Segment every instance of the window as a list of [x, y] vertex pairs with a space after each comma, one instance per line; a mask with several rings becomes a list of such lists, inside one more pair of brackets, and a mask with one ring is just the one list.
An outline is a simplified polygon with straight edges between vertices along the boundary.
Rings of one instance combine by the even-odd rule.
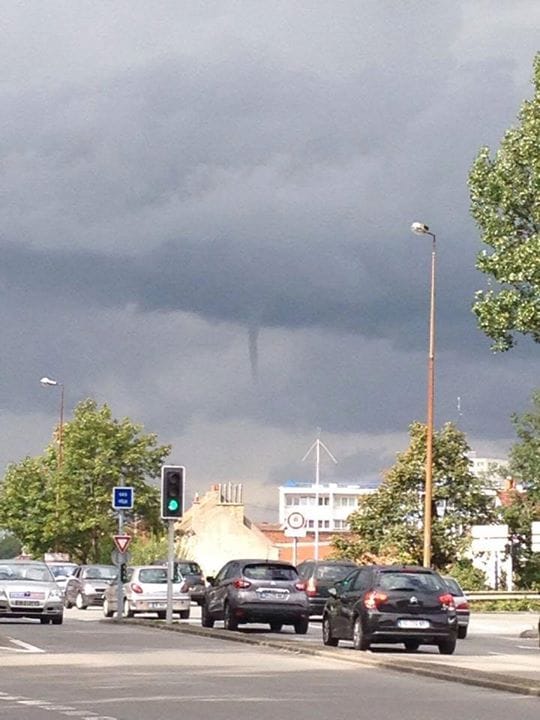
[[343, 520], [335, 520], [334, 523], [334, 528], [338, 530], [347, 530], [349, 527], [347, 521]]
[[244, 577], [255, 580], [282, 581], [295, 581], [298, 577], [295, 567], [289, 566], [264, 564], [254, 564], [245, 566], [242, 573]]
[[308, 528], [313, 528], [314, 526], [314, 521], [309, 519], [307, 524]]
[[329, 504], [329, 497], [327, 496], [320, 497], [318, 499], [318, 503], [321, 507], [323, 505], [328, 506]]

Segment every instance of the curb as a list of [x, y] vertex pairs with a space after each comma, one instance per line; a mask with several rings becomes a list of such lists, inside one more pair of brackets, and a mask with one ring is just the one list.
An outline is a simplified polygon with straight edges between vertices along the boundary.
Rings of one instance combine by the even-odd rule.
[[[283, 641], [253, 636], [220, 629], [212, 629], [179, 623], [169, 625], [155, 620], [133, 619], [123, 619], [121, 623], [150, 627], [155, 629], [182, 633], [199, 636], [264, 647], [296, 654], [323, 657], [368, 667], [376, 667], [454, 682], [531, 696], [540, 697], [540, 681], [527, 679], [516, 676], [463, 668], [439, 663], [435, 665], [417, 660], [409, 655], [405, 661], [395, 658], [380, 658], [360, 653], [351, 655], [322, 647], [308, 647], [303, 643], [295, 640]], [[110, 623], [116, 621], [103, 619], [99, 622]]]

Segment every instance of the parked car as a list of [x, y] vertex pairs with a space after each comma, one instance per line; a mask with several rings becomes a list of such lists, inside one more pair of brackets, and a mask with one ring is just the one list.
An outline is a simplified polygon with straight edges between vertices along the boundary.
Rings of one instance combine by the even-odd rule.
[[470, 609], [468, 600], [458, 581], [451, 577], [445, 576], [444, 579], [453, 597], [456, 610], [458, 624], [457, 635], [458, 639], [465, 639], [467, 635], [470, 617]]
[[76, 563], [54, 561], [46, 562], [46, 563], [54, 577], [55, 580], [64, 592], [69, 577], [74, 573], [78, 566]]
[[[122, 613], [124, 617], [131, 617], [139, 613], [155, 612], [160, 619], [165, 619], [167, 606], [167, 568], [153, 565], [147, 566], [137, 566], [128, 568], [127, 582], [123, 584]], [[190, 597], [187, 591], [187, 584], [184, 578], [178, 574], [173, 580], [172, 612], [179, 614], [180, 618], [187, 619], [190, 614]], [[117, 611], [118, 603], [118, 587], [116, 582], [112, 581], [104, 592], [103, 611], [104, 616], [110, 618]]]
[[304, 582], [300, 579], [295, 566], [285, 562], [256, 559], [238, 559], [227, 562], [215, 577], [207, 577], [208, 585], [201, 609], [201, 622], [203, 627], [213, 627], [215, 620], [223, 620], [225, 628], [229, 630], [237, 630], [240, 623], [269, 623], [272, 631], [279, 632], [283, 625], [293, 625], [297, 634], [306, 634], [309, 624], [309, 605]]
[[73, 574], [66, 582], [64, 597], [64, 604], [66, 608], [70, 608], [74, 605], [79, 609], [83, 610], [90, 606], [101, 606], [103, 603], [103, 597], [109, 583], [117, 574], [117, 568], [113, 565], [96, 565], [81, 565], [76, 568]]
[[46, 564], [40, 561], [16, 560], [0, 560], [0, 617], [15, 618], [38, 618], [42, 624], [63, 624], [63, 601], [62, 592]]
[[176, 563], [177, 570], [183, 577], [187, 584], [187, 588], [191, 599], [199, 605], [203, 604], [206, 586], [203, 573], [198, 563], [190, 560], [186, 560], [178, 559]]
[[326, 601], [329, 596], [328, 589], [334, 586], [334, 583], [343, 579], [354, 570], [358, 568], [357, 564], [351, 561], [343, 560], [323, 560], [319, 561], [311, 560], [307, 560], [298, 565], [298, 572], [301, 578], [306, 581], [306, 591], [309, 601], [310, 615], [322, 615]]
[[367, 565], [361, 567], [330, 589], [330, 597], [325, 606], [322, 623], [323, 643], [329, 646], [337, 646], [340, 640], [352, 640], [355, 650], [367, 650], [373, 643], [403, 643], [407, 650], [413, 651], [423, 644], [437, 645], [441, 654], [452, 654], [456, 648], [457, 630], [457, 618], [453, 598], [443, 578], [430, 569], [420, 567]]

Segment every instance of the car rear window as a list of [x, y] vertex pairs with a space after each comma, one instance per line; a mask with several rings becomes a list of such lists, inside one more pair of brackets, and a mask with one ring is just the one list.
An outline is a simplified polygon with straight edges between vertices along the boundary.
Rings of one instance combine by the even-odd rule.
[[420, 591], [426, 591], [430, 592], [447, 590], [441, 578], [435, 574], [419, 572], [408, 572], [390, 571], [381, 573], [379, 578], [378, 587], [385, 590]]
[[160, 568], [152, 568], [148, 569], [141, 569], [139, 572], [139, 581], [142, 583], [153, 583], [158, 584], [167, 582], [167, 570]]
[[197, 563], [191, 562], [177, 562], [178, 571], [183, 575], [190, 574], [202, 574], [201, 568]]
[[330, 565], [320, 565], [316, 570], [315, 578], [321, 580], [327, 580], [333, 582], [343, 579], [355, 569], [354, 566], [348, 565], [339, 565], [334, 564]]
[[444, 578], [446, 584], [450, 590], [451, 594], [455, 596], [462, 596], [463, 592], [460, 587], [456, 580], [452, 578]]
[[293, 566], [288, 566], [265, 564], [254, 564], [245, 566], [243, 572], [244, 577], [255, 580], [272, 580], [277, 581], [281, 580], [288, 581], [293, 581], [297, 579], [298, 575], [296, 570]]

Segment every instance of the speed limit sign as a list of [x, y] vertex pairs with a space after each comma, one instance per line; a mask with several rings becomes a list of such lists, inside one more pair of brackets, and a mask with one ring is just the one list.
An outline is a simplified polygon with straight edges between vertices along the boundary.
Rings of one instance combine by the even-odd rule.
[[298, 511], [294, 511], [287, 516], [285, 524], [285, 535], [291, 537], [304, 537], [306, 534], [306, 521], [304, 515]]

